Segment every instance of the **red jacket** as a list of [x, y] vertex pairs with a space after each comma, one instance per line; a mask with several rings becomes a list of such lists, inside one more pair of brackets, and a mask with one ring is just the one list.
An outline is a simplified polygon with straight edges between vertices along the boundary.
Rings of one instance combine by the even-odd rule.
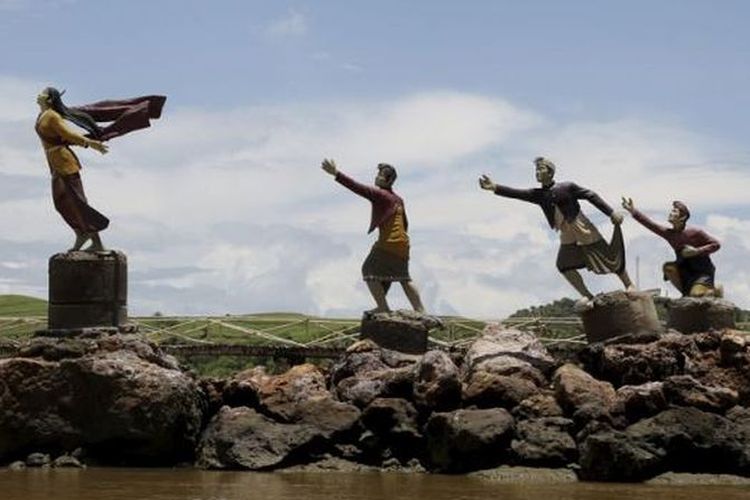
[[372, 207], [371, 221], [368, 234], [378, 227], [385, 223], [389, 218], [393, 216], [398, 206], [404, 207], [404, 229], [408, 231], [408, 222], [403, 199], [390, 189], [381, 188], [376, 186], [370, 186], [359, 183], [341, 172], [336, 173], [335, 180], [353, 192], [371, 201]]

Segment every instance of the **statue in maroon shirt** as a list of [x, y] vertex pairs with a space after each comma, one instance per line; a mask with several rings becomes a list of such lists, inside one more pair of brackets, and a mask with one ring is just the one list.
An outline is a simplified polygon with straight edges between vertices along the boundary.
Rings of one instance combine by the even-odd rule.
[[690, 216], [690, 212], [686, 205], [679, 201], [673, 201], [668, 217], [671, 228], [657, 223], [636, 208], [631, 198], [622, 198], [622, 206], [632, 215], [634, 219], [653, 232], [666, 240], [675, 251], [677, 260], [663, 264], [664, 279], [669, 281], [680, 291], [683, 296], [698, 297], [712, 296], [719, 297], [723, 295], [721, 287], [714, 284], [715, 274], [715, 268], [709, 256], [720, 248], [720, 243], [706, 232], [698, 228], [685, 226]]

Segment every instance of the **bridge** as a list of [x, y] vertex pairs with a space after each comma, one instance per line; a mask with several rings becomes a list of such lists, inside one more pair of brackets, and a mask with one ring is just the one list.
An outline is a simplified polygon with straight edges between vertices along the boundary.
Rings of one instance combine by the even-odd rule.
[[[298, 315], [271, 314], [267, 315], [253, 315], [206, 317], [181, 316], [177, 317], [134, 317], [129, 320], [138, 327], [139, 334], [159, 344], [165, 351], [183, 358], [193, 358], [199, 356], [226, 356], [288, 358], [335, 358], [359, 338], [360, 321], [356, 319], [317, 318]], [[503, 324], [534, 332], [545, 343], [585, 343], [580, 320], [576, 318], [508, 318], [501, 320]], [[430, 347], [447, 350], [465, 350], [481, 333], [488, 321], [456, 317], [443, 317], [443, 329], [432, 330], [428, 342]], [[0, 356], [11, 356], [23, 340], [32, 336], [34, 331], [46, 329], [46, 317], [0, 317]]]

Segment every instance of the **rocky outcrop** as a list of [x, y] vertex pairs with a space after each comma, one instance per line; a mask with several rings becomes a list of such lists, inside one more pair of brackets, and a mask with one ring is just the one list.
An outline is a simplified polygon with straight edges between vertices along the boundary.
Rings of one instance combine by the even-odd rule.
[[434, 411], [447, 411], [459, 408], [461, 401], [461, 383], [458, 369], [447, 353], [440, 351], [429, 351], [416, 363], [413, 369], [413, 383], [414, 399], [417, 406]]
[[536, 336], [531, 333], [518, 330], [505, 328], [498, 324], [490, 324], [485, 327], [482, 336], [471, 345], [465, 357], [464, 369], [467, 374], [482, 371], [499, 375], [517, 375], [525, 377], [541, 386], [546, 380], [545, 375], [551, 372], [557, 363]]
[[384, 349], [367, 340], [356, 343], [328, 369], [304, 363], [277, 375], [258, 367], [228, 377], [196, 380], [181, 370], [175, 360], [136, 336], [99, 336], [70, 339], [36, 339], [22, 346], [17, 356], [0, 362], [0, 460], [25, 468], [28, 454], [41, 451], [40, 467], [82, 463], [170, 464], [195, 458], [198, 466], [215, 469], [292, 470], [368, 469], [462, 473], [506, 465], [565, 468], [578, 471], [582, 479], [606, 481], [644, 481], [665, 472], [722, 473], [750, 476], [750, 356], [746, 334], [731, 329], [685, 335], [675, 332], [626, 335], [586, 347], [580, 354], [581, 364], [556, 361], [532, 335], [492, 325], [464, 353], [431, 351], [419, 356]]
[[456, 473], [496, 466], [507, 460], [509, 452], [508, 448], [513, 435], [514, 419], [505, 409], [464, 409], [445, 413], [434, 413], [427, 423], [425, 430], [429, 462], [435, 470]]
[[707, 413], [695, 408], [675, 408], [635, 423], [623, 431], [608, 430], [589, 435], [580, 447], [581, 477], [585, 479], [612, 481], [642, 481], [667, 471], [685, 472], [722, 473], [750, 476], [750, 435], [746, 426], [712, 413]]
[[83, 446], [94, 459], [108, 463], [169, 464], [191, 459], [199, 436], [206, 400], [197, 383], [180, 369], [173, 357], [162, 354], [157, 347], [135, 336], [115, 335], [96, 338], [35, 338], [22, 348], [18, 356], [0, 361], [0, 460], [5, 461], [32, 451], [46, 450], [55, 453], [70, 451]]

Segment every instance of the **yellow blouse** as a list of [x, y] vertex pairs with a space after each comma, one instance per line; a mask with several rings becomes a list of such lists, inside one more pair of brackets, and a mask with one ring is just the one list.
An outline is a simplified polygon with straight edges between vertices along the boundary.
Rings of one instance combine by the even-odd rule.
[[404, 226], [404, 210], [402, 205], [398, 205], [395, 213], [380, 227], [379, 236], [376, 246], [384, 250], [395, 254], [403, 258], [409, 258], [409, 238]]
[[66, 175], [77, 173], [81, 168], [78, 158], [68, 146], [73, 145], [83, 146], [88, 142], [85, 137], [69, 128], [60, 114], [52, 109], [48, 109], [41, 113], [37, 121], [36, 130], [41, 140], [48, 164], [53, 174]]

